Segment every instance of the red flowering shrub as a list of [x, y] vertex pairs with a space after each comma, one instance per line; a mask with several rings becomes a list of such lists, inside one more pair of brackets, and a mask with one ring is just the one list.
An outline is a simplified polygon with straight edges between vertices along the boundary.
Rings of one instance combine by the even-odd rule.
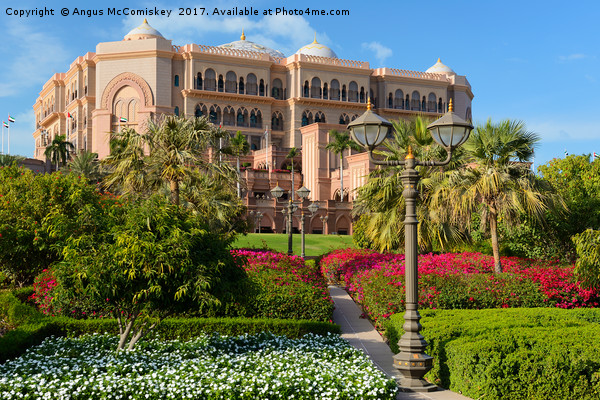
[[28, 298], [36, 304], [40, 311], [46, 314], [53, 314], [52, 305], [53, 294], [52, 289], [56, 287], [57, 283], [55, 278], [51, 271], [45, 268], [35, 279], [33, 285], [34, 293]]
[[[502, 259], [505, 273], [493, 274], [493, 257], [475, 253], [447, 253], [439, 255], [428, 254], [419, 256], [419, 306], [423, 308], [460, 309], [474, 309], [520, 307], [558, 307], [562, 308], [597, 307], [600, 302], [600, 295], [597, 290], [583, 288], [574, 276], [573, 266], [561, 267], [554, 262], [506, 257]], [[336, 251], [322, 260], [323, 273], [334, 273], [343, 277], [349, 291], [374, 321], [387, 317], [404, 309], [404, 256], [349, 250]]]

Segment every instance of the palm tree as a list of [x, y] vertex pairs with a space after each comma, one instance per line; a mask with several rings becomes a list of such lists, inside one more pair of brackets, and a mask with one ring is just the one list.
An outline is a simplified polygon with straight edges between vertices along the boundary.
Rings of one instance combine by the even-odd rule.
[[484, 125], [478, 125], [464, 146], [465, 157], [468, 165], [449, 174], [445, 183], [439, 187], [432, 203], [434, 208], [440, 211], [446, 210], [453, 221], [469, 226], [473, 212], [481, 212], [481, 226], [485, 227], [489, 226], [494, 260], [495, 273], [502, 273], [499, 251], [498, 224], [499, 220], [509, 227], [517, 224], [522, 214], [537, 222], [544, 223], [546, 210], [553, 208], [564, 208], [564, 202], [555, 193], [548, 183], [536, 177], [530, 169], [527, 163], [534, 156], [534, 148], [540, 139], [538, 135], [526, 130], [525, 124], [520, 121], [504, 120], [494, 125], [489, 119]]
[[12, 166], [14, 162], [19, 163], [24, 160], [27, 157], [16, 155], [0, 154], [0, 167], [8, 166]]
[[60, 165], [66, 165], [67, 161], [69, 158], [69, 150], [74, 150], [75, 148], [72, 143], [66, 140], [66, 135], [57, 135], [47, 147], [44, 153], [46, 157], [51, 159], [51, 162], [56, 164], [56, 170], [58, 171]]
[[330, 143], [325, 148], [329, 150], [335, 154], [339, 154], [340, 158], [340, 187], [341, 201], [344, 201], [343, 172], [343, 154], [346, 149], [353, 149], [358, 151], [362, 148], [360, 145], [352, 140], [349, 133], [345, 131], [339, 132], [336, 130], [329, 130], [330, 139]]
[[100, 165], [97, 153], [86, 151], [82, 151], [77, 154], [68, 164], [69, 168], [73, 173], [77, 175], [86, 177], [90, 181], [98, 181], [101, 177], [100, 169]]
[[[372, 244], [380, 251], [398, 250], [404, 246], [404, 233], [405, 205], [402, 193], [403, 187], [400, 177], [404, 167], [398, 166], [389, 166], [371, 172], [367, 183], [359, 189], [353, 212], [354, 215], [368, 214], [369, 218], [364, 232]], [[449, 223], [445, 216], [429, 206], [432, 191], [443, 179], [448, 170], [456, 169], [461, 163], [460, 151], [454, 150], [458, 157], [453, 157], [452, 163], [443, 169], [439, 167], [417, 167], [422, 178], [419, 182], [419, 199], [417, 203], [418, 227], [418, 244], [421, 252], [431, 251], [435, 243], [444, 249], [446, 245], [464, 241], [464, 232], [455, 225]], [[413, 147], [415, 156], [420, 159], [444, 159], [446, 155], [445, 151], [435, 143], [427, 130], [428, 121], [418, 115], [413, 121], [393, 121], [394, 135], [383, 143], [383, 148], [374, 152], [386, 160], [403, 160], [408, 152], [408, 146]]]
[[231, 155], [236, 157], [236, 167], [238, 175], [237, 184], [237, 190], [238, 198], [241, 198], [240, 173], [240, 157], [248, 154], [250, 150], [250, 147], [245, 136], [240, 132], [242, 131], [237, 131], [236, 135], [229, 140], [229, 145], [222, 150], [224, 154]]
[[299, 153], [296, 147], [292, 147], [286, 156], [286, 159], [290, 159], [291, 161], [291, 181], [292, 185], [291, 190], [291, 196], [292, 202], [294, 199], [294, 188], [295, 190], [294, 181], [294, 176], [295, 178], [294, 169], [294, 162], [293, 158], [297, 156]]

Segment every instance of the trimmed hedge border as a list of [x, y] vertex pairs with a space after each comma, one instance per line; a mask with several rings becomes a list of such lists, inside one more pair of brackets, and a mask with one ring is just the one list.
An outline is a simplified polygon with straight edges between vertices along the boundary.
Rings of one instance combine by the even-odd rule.
[[[429, 343], [426, 353], [434, 357], [434, 367], [425, 378], [439, 385], [472, 398], [499, 399], [523, 399], [538, 400], [554, 398], [564, 400], [597, 400], [600, 396], [600, 309], [579, 309], [530, 308], [526, 309], [446, 310], [421, 310], [423, 334]], [[397, 342], [402, 334], [403, 314], [395, 314], [385, 324], [386, 333], [393, 351], [398, 352]]]
[[[0, 363], [24, 353], [29, 347], [40, 344], [47, 336], [76, 336], [95, 333], [118, 333], [117, 321], [113, 319], [78, 320], [65, 317], [45, 317], [33, 307], [22, 303], [10, 292], [0, 293], [0, 315], [17, 328], [6, 333], [0, 340]], [[340, 334], [340, 326], [332, 323], [302, 320], [266, 319], [233, 318], [170, 318], [162, 321], [153, 331], [163, 339], [190, 339], [202, 333], [216, 333], [231, 336], [264, 332], [270, 332], [276, 335], [284, 335], [290, 338], [299, 338], [308, 333], [323, 334], [331, 333]]]

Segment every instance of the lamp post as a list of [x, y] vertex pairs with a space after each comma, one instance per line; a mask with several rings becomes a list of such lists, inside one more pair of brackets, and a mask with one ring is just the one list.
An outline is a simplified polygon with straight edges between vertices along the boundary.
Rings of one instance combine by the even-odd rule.
[[324, 215], [326, 216], [320, 216], [320, 219], [323, 225], [322, 235], [323, 234], [325, 234], [326, 230], [326, 224], [328, 220], [328, 215]]
[[304, 186], [297, 190], [296, 193], [300, 199], [299, 201], [293, 201], [292, 198], [293, 190], [288, 191], [289, 194], [287, 202], [286, 200], [280, 201], [280, 198], [284, 195], [285, 190], [277, 185], [276, 187], [271, 190], [271, 194], [276, 200], [276, 202], [283, 203], [288, 205], [282, 210], [283, 213], [287, 212], [287, 222], [288, 244], [288, 255], [293, 255], [292, 242], [292, 215], [308, 196], [310, 194], [310, 190]]
[[401, 352], [394, 356], [394, 366], [401, 372], [400, 387], [415, 391], [436, 391], [436, 386], [424, 380], [423, 376], [432, 368], [433, 358], [425, 353], [427, 342], [420, 333], [421, 327], [420, 321], [421, 317], [418, 311], [418, 265], [416, 201], [418, 194], [418, 184], [420, 176], [415, 166], [443, 166], [450, 162], [453, 150], [468, 139], [473, 126], [453, 112], [452, 99], [450, 99], [448, 112], [428, 126], [434, 140], [446, 150], [447, 158], [443, 161], [423, 161], [415, 159], [410, 146], [404, 160], [385, 161], [373, 159], [373, 149], [382, 143], [390, 131], [392, 124], [372, 111], [370, 98], [366, 112], [348, 125], [353, 139], [368, 150], [370, 160], [377, 165], [393, 166], [401, 165], [405, 167], [401, 177], [406, 207], [405, 220], [405, 278], [406, 294], [404, 322], [403, 328], [405, 332], [398, 343]]
[[[301, 256], [304, 260], [305, 256], [305, 217], [304, 210], [305, 209], [301, 208], [301, 230], [302, 228], [301, 237]], [[317, 203], [313, 202], [307, 207], [311, 214], [311, 218], [315, 213], [317, 211], [319, 207]]]
[[258, 226], [258, 233], [260, 233], [260, 223], [264, 215], [262, 212], [258, 211], [254, 212], [256, 211], [251, 210], [250, 212], [249, 210], [249, 215], [254, 218], [254, 221], [255, 233]]

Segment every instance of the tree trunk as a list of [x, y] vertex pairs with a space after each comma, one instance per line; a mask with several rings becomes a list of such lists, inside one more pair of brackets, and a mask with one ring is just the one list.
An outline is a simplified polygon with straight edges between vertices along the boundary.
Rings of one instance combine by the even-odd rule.
[[241, 190], [240, 181], [241, 177], [240, 166], [240, 156], [236, 157], [237, 163], [237, 172], [238, 176], [237, 183], [237, 190], [238, 198], [241, 198]]
[[294, 166], [293, 157], [291, 160], [291, 181], [292, 185], [291, 190], [291, 196], [292, 202], [294, 199], [294, 188], [295, 190], [294, 183]]
[[175, 181], [170, 181], [170, 186], [171, 194], [170, 199], [172, 204], [177, 205], [181, 204], [180, 203], [179, 192], [179, 186], [178, 181], [173, 180]]
[[341, 200], [343, 203], [344, 199], [343, 174], [343, 150], [340, 154], [340, 186]]
[[497, 227], [497, 219], [498, 217], [495, 209], [491, 208], [489, 213], [490, 221], [489, 219], [491, 236], [493, 254], [494, 258], [494, 267], [495, 273], [502, 273], [503, 271], [500, 259], [499, 251], [499, 247]]

